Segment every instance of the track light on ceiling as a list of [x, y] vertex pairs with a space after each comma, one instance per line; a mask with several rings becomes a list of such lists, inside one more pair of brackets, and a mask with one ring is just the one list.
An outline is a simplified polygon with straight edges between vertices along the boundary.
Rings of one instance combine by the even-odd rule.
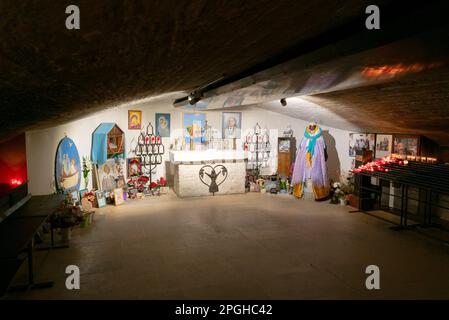
[[193, 105], [200, 101], [202, 98], [202, 93], [197, 91], [194, 91], [188, 95], [188, 100], [190, 105]]
[[285, 107], [287, 104], [287, 102], [285, 98], [282, 98], [280, 101], [281, 105]]

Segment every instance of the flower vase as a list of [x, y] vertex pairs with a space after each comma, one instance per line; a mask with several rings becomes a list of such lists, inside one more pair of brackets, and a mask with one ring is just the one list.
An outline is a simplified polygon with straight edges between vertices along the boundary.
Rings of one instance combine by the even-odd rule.
[[190, 151], [193, 151], [194, 147], [193, 138], [193, 136], [190, 136]]

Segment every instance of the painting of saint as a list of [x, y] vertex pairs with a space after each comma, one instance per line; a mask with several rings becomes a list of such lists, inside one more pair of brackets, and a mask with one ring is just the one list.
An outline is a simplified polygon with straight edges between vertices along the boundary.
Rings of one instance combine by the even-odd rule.
[[184, 134], [186, 143], [190, 143], [190, 137], [194, 137], [193, 138], [194, 143], [201, 143], [203, 139], [203, 135], [202, 128], [204, 127], [206, 116], [204, 113], [185, 113], [183, 116], [183, 122]]
[[377, 134], [376, 137], [376, 142], [375, 157], [379, 159], [389, 155], [392, 153], [392, 135]]
[[160, 135], [162, 137], [170, 137], [170, 114], [155, 113], [155, 117], [156, 129], [156, 133]]
[[393, 153], [396, 153], [402, 155], [409, 155], [416, 156], [418, 155], [419, 145], [419, 141], [418, 137], [414, 136], [404, 136], [396, 135], [394, 136], [393, 145]]
[[108, 161], [99, 167], [99, 174], [100, 184], [102, 191], [104, 191], [111, 192], [116, 186], [116, 180], [117, 176], [115, 170], [115, 160], [113, 159], [109, 159]]
[[128, 129], [131, 130], [139, 130], [141, 129], [142, 117], [142, 111], [138, 110], [128, 110]]
[[240, 139], [241, 137], [241, 113], [239, 112], [223, 112], [222, 117], [223, 138], [225, 139], [234, 138]]
[[58, 146], [56, 154], [55, 165], [55, 170], [56, 184], [57, 188], [65, 193], [76, 191], [78, 192], [80, 186], [81, 176], [81, 171], [79, 154], [75, 144], [72, 140], [66, 137], [61, 140]]
[[129, 178], [142, 175], [142, 170], [140, 162], [141, 162], [140, 158], [128, 158], [127, 161], [127, 174], [128, 178]]
[[354, 156], [360, 151], [363, 149], [370, 150], [374, 151], [375, 147], [375, 134], [370, 134], [350, 133], [349, 136], [349, 156]]

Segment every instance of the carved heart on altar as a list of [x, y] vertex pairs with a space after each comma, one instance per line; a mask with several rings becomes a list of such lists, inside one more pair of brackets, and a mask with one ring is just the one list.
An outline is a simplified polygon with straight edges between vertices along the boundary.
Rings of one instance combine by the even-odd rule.
[[226, 167], [222, 165], [217, 165], [213, 167], [210, 165], [205, 165], [200, 169], [199, 174], [200, 181], [204, 184], [209, 187], [209, 192], [214, 194], [219, 191], [218, 186], [222, 184], [226, 179], [228, 175], [228, 171]]

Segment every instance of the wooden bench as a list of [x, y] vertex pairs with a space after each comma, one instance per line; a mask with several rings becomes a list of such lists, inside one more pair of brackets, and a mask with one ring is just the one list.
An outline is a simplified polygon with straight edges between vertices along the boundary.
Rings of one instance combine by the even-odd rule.
[[[52, 214], [60, 205], [66, 196], [62, 195], [52, 195], [48, 196], [34, 196], [24, 203], [12, 213], [7, 216], [0, 224], [0, 297], [9, 289], [25, 290], [52, 286], [54, 282], [35, 283], [34, 278], [33, 253], [35, 235], [39, 232]], [[28, 282], [26, 285], [13, 288], [9, 288], [10, 284], [21, 265], [26, 260], [28, 260]]]

